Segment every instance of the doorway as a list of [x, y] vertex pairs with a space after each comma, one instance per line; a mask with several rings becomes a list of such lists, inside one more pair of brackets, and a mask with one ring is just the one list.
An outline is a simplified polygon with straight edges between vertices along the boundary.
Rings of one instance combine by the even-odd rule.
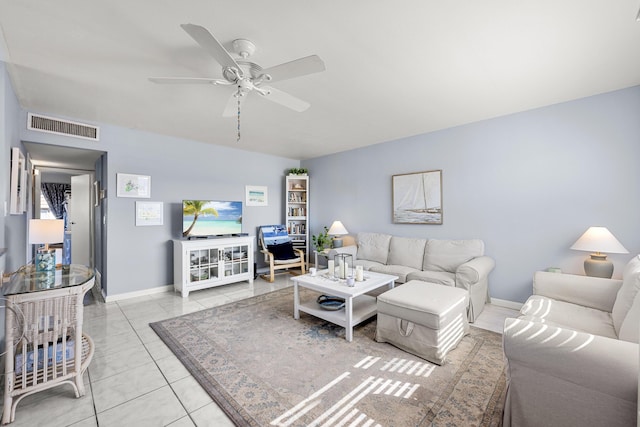
[[95, 268], [96, 274], [96, 289], [103, 299], [106, 294], [106, 276], [105, 272], [106, 260], [106, 203], [104, 187], [106, 187], [106, 153], [102, 151], [75, 148], [28, 142], [23, 142], [33, 173], [32, 202], [28, 208], [27, 218], [38, 218], [48, 209], [49, 203], [42, 204], [43, 183], [58, 184], [64, 191], [64, 209], [56, 211], [56, 218], [65, 219], [65, 242], [62, 246], [65, 251], [62, 257], [66, 263], [79, 263]]

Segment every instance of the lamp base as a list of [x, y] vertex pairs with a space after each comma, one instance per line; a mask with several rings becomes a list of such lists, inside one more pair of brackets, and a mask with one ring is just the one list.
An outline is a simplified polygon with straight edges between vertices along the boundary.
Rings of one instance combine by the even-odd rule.
[[607, 255], [601, 254], [597, 254], [593, 253], [591, 256], [584, 261], [584, 266], [585, 272], [587, 276], [605, 278], [612, 278], [614, 268], [613, 263], [607, 260]]
[[35, 262], [35, 266], [36, 272], [54, 272], [56, 265], [56, 258], [54, 249], [38, 249], [36, 253]]
[[343, 239], [341, 238], [336, 238], [334, 237], [332, 241], [332, 244], [333, 248], [339, 248], [343, 247]]

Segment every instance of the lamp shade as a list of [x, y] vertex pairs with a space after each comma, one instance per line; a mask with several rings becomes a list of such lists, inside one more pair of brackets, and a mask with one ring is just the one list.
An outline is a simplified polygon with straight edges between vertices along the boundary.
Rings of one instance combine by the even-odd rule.
[[590, 227], [571, 247], [571, 249], [592, 252], [616, 253], [625, 254], [629, 252], [626, 249], [613, 235], [606, 227]]
[[30, 244], [40, 244], [59, 243], [64, 241], [64, 220], [36, 219], [31, 219], [29, 222], [29, 227], [28, 240]]
[[344, 226], [341, 221], [334, 221], [331, 226], [327, 233], [330, 235], [344, 235], [348, 234], [348, 232]]

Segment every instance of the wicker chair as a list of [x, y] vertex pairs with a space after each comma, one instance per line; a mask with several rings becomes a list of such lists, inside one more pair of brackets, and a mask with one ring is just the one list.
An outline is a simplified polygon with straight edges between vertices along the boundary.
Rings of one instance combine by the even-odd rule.
[[[259, 244], [261, 248], [261, 252], [265, 255], [265, 259], [269, 264], [269, 275], [263, 274], [260, 277], [269, 282], [274, 282], [275, 270], [286, 270], [291, 274], [305, 274], [306, 270], [305, 259], [305, 254], [303, 250], [293, 247], [292, 241], [284, 225], [264, 225], [259, 227]], [[300, 271], [293, 271], [290, 269], [300, 269]]]
[[2, 424], [14, 422], [17, 404], [26, 396], [63, 384], [69, 384], [73, 387], [76, 397], [84, 396], [85, 390], [82, 376], [93, 358], [94, 346], [92, 339], [82, 332], [84, 294], [95, 284], [93, 277], [82, 285], [16, 295], [7, 298], [6, 325], [5, 391]]

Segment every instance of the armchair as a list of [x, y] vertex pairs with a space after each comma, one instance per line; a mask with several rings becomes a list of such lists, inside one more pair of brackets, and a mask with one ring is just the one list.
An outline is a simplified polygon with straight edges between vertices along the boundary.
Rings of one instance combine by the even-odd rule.
[[269, 275], [263, 274], [260, 277], [269, 282], [273, 282], [275, 277], [275, 270], [298, 268], [300, 269], [300, 273], [289, 271], [290, 274], [305, 274], [306, 270], [305, 259], [305, 255], [303, 250], [293, 247], [292, 241], [284, 225], [264, 225], [259, 227], [259, 244], [261, 248], [260, 252], [265, 255], [265, 259], [269, 264]]
[[503, 426], [560, 426], [564, 427], [594, 425], [621, 426], [635, 425], [638, 405], [638, 373], [639, 369], [638, 332], [640, 321], [640, 260], [636, 255], [625, 269], [622, 280], [617, 280], [543, 272], [534, 273], [533, 294], [523, 306], [519, 318], [506, 318], [503, 335], [503, 345], [507, 363], [508, 385], [503, 422]]

